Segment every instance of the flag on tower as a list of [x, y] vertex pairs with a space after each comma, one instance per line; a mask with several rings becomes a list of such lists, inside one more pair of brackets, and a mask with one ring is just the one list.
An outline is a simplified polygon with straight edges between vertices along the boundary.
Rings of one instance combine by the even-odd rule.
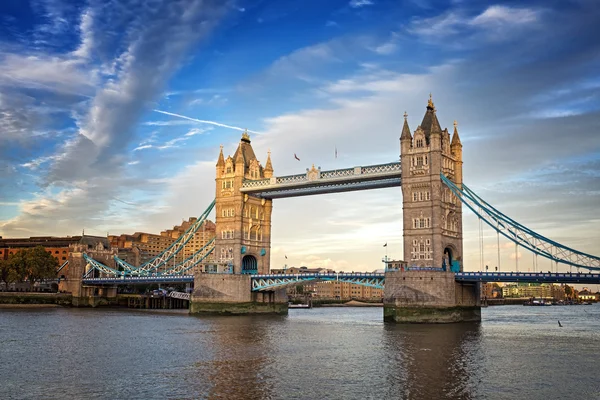
[[383, 247], [387, 247], [387, 241], [383, 246]]

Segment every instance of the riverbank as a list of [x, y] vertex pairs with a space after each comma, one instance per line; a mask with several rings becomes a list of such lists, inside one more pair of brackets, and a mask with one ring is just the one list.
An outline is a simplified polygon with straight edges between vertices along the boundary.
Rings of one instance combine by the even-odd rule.
[[73, 303], [71, 294], [57, 293], [16, 292], [0, 292], [0, 308], [21, 308], [46, 306], [47, 307], [69, 306]]

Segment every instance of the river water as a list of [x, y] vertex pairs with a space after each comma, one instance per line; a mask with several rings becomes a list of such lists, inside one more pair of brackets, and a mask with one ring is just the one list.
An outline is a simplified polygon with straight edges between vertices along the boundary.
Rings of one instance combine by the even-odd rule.
[[0, 309], [0, 399], [380, 399], [600, 399], [600, 304], [589, 306], [538, 307], [506, 306], [490, 307], [482, 310], [483, 320], [481, 324], [401, 325], [382, 323], [382, 308], [320, 308], [308, 310], [290, 310], [289, 316], [194, 317], [183, 313], [95, 309]]

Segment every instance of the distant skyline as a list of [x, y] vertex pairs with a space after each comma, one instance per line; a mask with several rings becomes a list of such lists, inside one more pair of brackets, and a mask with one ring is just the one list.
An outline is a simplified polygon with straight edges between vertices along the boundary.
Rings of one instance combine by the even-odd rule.
[[[234, 152], [243, 130], [248, 129], [256, 155], [264, 166], [270, 148], [275, 176], [301, 173], [313, 165], [331, 169], [395, 161], [399, 158], [399, 139], [405, 110], [413, 133], [422, 119], [431, 92], [441, 125], [450, 129], [456, 119], [464, 151], [464, 181], [487, 201], [522, 224], [558, 242], [585, 252], [600, 256], [600, 34], [598, 1], [395, 1], [363, 0], [325, 1], [123, 1], [11, 0], [0, 3], [0, 236], [9, 237], [92, 234], [97, 235], [143, 232], [157, 233], [203, 212], [214, 197], [215, 165], [221, 143], [226, 156]], [[274, 200], [271, 267], [304, 266], [360, 271], [381, 269], [383, 255], [402, 259], [402, 196], [400, 188]], [[468, 209], [463, 210], [465, 270], [480, 269], [478, 221]], [[514, 269], [517, 257], [521, 271], [532, 267], [533, 255], [501, 239], [502, 270]], [[484, 227], [484, 265], [497, 266], [496, 234]], [[550, 262], [539, 260], [540, 270], [550, 270]]]

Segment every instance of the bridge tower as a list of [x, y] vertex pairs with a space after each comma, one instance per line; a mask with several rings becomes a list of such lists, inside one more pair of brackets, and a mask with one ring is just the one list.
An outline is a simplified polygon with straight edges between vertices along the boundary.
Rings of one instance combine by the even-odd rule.
[[270, 313], [287, 314], [287, 297], [284, 290], [257, 292], [251, 292], [251, 274], [266, 274], [270, 272], [270, 247], [272, 200], [255, 197], [241, 192], [243, 181], [269, 179], [274, 175], [269, 151], [264, 168], [255, 156], [248, 133], [244, 131], [235, 154], [224, 159], [222, 146], [216, 166], [216, 225], [215, 258], [220, 267], [220, 272], [226, 271], [232, 274], [211, 274], [197, 272], [194, 279], [194, 289], [190, 303], [190, 313], [229, 314]]
[[265, 167], [261, 165], [254, 153], [248, 133], [244, 132], [233, 156], [224, 157], [222, 146], [216, 166], [216, 226], [215, 259], [225, 270], [229, 269], [235, 274], [265, 274], [270, 272], [270, 247], [272, 200], [254, 197], [239, 192], [244, 180], [258, 180], [271, 178], [274, 174], [269, 151]]
[[430, 94], [423, 120], [411, 136], [405, 112], [402, 133], [400, 137], [402, 172], [404, 257], [409, 266], [446, 268], [455, 272], [462, 271], [463, 264], [462, 204], [441, 181], [440, 172], [461, 187], [462, 183], [462, 146], [455, 121], [452, 139], [447, 129], [442, 129], [436, 115], [436, 110]]

